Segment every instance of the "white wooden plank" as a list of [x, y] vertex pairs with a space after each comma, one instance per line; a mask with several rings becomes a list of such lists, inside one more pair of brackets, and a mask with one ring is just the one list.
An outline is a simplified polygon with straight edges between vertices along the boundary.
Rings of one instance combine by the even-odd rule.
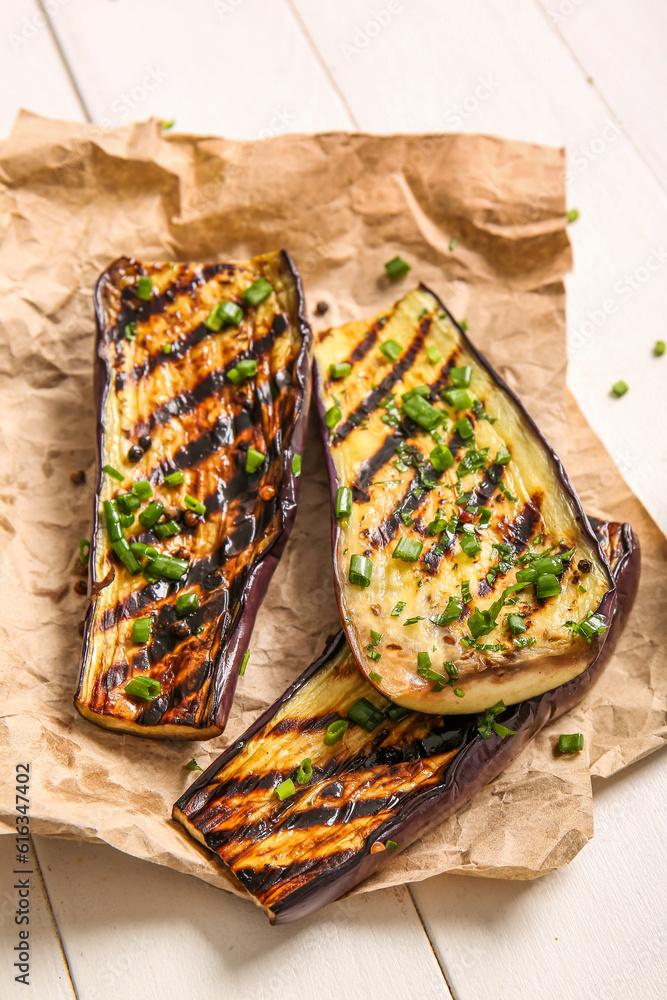
[[415, 995], [446, 1000], [450, 995], [408, 893], [403, 889], [381, 891], [335, 903], [315, 916], [285, 927], [271, 927], [263, 913], [252, 904], [185, 875], [119, 854], [110, 847], [36, 838], [44, 874], [80, 1000], [170, 1000], [192, 996], [268, 1000], [311, 1000], [317, 998], [364, 1000], [387, 995], [394, 1000], [411, 1000]]
[[533, 882], [511, 882], [440, 875], [411, 889], [457, 1000], [472, 1000], [493, 995], [494, 1000], [563, 1000], [569, 997], [626, 1000], [630, 996], [647, 1000], [663, 1000], [667, 993], [667, 915], [664, 904], [667, 893], [667, 849], [664, 833], [667, 822], [667, 753], [658, 753], [607, 781], [595, 780], [595, 837], [569, 867]]
[[[568, 199], [582, 214], [571, 230], [575, 251], [575, 270], [569, 282], [570, 384], [588, 419], [611, 452], [625, 477], [663, 529], [667, 531], [667, 496], [662, 485], [667, 464], [667, 393], [663, 391], [667, 360], [652, 357], [653, 342], [665, 338], [664, 305], [667, 282], [667, 198], [630, 139], [625, 123], [617, 121], [534, 0], [412, 0], [389, 0], [381, 6], [369, 0], [293, 0], [361, 127], [377, 131], [420, 130], [487, 132], [556, 145], [567, 144], [569, 159]], [[610, 397], [610, 387], [623, 377], [632, 389], [621, 401]]]
[[561, 34], [618, 119], [627, 124], [628, 133], [664, 185], [667, 178], [667, 107], [663, 98], [667, 90], [667, 62], [664, 57], [667, 44], [667, 7], [659, 0], [635, 0], [630, 4], [621, 0], [539, 0], [555, 29]]
[[166, 119], [175, 119], [178, 130], [221, 134], [233, 138], [256, 138], [292, 131], [311, 131], [317, 128], [348, 128], [352, 122], [285, 2], [263, 3], [259, 0], [215, 0], [184, 5], [182, 0], [137, 3], [132, 0], [88, 0], [84, 3], [73, 0], [51, 20], [94, 121], [106, 128], [154, 115]]
[[20, 107], [45, 115], [75, 120], [85, 120], [84, 112], [52, 36], [46, 19], [36, 0], [14, 0], [0, 5], [0, 89], [2, 96], [0, 103], [0, 136], [4, 136], [9, 130]]
[[[0, 838], [0, 995], [3, 1000], [76, 1000], [42, 879], [34, 852], [29, 855], [30, 865], [16, 863], [15, 837], [3, 834]], [[24, 883], [20, 891], [29, 890], [29, 923], [16, 924], [19, 882]], [[14, 949], [25, 946], [26, 938], [19, 939], [19, 933], [27, 930], [29, 935], [27, 939], [29, 960], [28, 983], [16, 981], [15, 977], [26, 975], [25, 968], [14, 968], [16, 961], [22, 966], [21, 955]], [[19, 915], [19, 920], [26, 916], [24, 912]], [[30, 883], [25, 886], [26, 878]]]

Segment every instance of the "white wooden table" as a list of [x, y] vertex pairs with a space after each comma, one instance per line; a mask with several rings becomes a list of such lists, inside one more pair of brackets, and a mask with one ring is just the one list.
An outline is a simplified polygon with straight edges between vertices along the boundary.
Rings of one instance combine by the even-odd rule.
[[[667, 9], [661, 0], [320, 0], [15, 0], [0, 5], [0, 135], [8, 131], [19, 105], [49, 115], [94, 122], [104, 128], [153, 115], [176, 119], [176, 128], [245, 138], [324, 129], [482, 131], [569, 147], [569, 203], [582, 213], [572, 230], [576, 269], [569, 281], [570, 387], [627, 479], [663, 529], [667, 531], [667, 360], [652, 357], [653, 342], [667, 338], [667, 59]], [[423, 998], [564, 1000], [575, 998], [657, 1000], [666, 996], [667, 755], [662, 753], [595, 787], [596, 835], [569, 868], [534, 883], [513, 883], [447, 876], [338, 903], [304, 923], [275, 929], [253, 907], [196, 880], [119, 854], [109, 847], [35, 838], [42, 879], [33, 902], [31, 987], [14, 984], [13, 838], [0, 838], [0, 994], [2, 999], [163, 1000], [185, 996], [213, 998]], [[631, 386], [623, 400], [611, 399], [608, 388], [621, 377]]]

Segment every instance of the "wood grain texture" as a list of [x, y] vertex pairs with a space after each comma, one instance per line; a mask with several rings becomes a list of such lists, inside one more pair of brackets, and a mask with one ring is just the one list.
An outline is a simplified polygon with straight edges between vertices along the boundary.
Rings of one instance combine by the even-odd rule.
[[446, 1000], [451, 997], [406, 889], [386, 890], [340, 901], [303, 923], [271, 928], [262, 912], [251, 901], [246, 902], [182, 874], [125, 856], [106, 846], [36, 838], [46, 882], [80, 1000], [168, 1000], [192, 996], [268, 1000], [297, 1000], [390, 997], [394, 1000], [411, 1000], [415, 995]]

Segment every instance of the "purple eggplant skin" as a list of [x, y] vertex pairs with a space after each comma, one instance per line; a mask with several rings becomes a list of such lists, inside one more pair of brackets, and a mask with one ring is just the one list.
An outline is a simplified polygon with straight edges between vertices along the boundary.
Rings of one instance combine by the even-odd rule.
[[[401, 851], [454, 813], [477, 792], [496, 777], [514, 760], [541, 729], [577, 704], [599, 678], [613, 652], [620, 633], [636, 597], [640, 568], [640, 551], [637, 537], [629, 524], [611, 524], [591, 519], [591, 526], [600, 542], [608, 549], [618, 600], [612, 613], [605, 642], [593, 663], [581, 674], [561, 686], [510, 708], [502, 717], [502, 724], [516, 732], [502, 739], [494, 733], [486, 739], [476, 733], [456, 755], [438, 786], [420, 794], [403, 808], [400, 817], [392, 818], [375, 831], [363, 850], [337, 868], [323, 874], [281, 900], [269, 914], [272, 923], [288, 923], [306, 916], [343, 895], [381, 867], [387, 856], [387, 851], [370, 853], [371, 843], [395, 841]], [[225, 765], [253, 738], [311, 677], [341, 651], [346, 642], [343, 630], [329, 640], [322, 654], [249, 729], [200, 775], [175, 804], [174, 809], [184, 811], [198, 790], [205, 787]], [[465, 717], [451, 717], [465, 724]]]
[[[301, 338], [300, 349], [292, 367], [291, 380], [298, 400], [293, 424], [284, 441], [282, 482], [277, 499], [282, 518], [279, 532], [254, 565], [238, 599], [239, 610], [234, 624], [211, 668], [214, 679], [210, 704], [204, 725], [170, 725], [118, 724], [113, 717], [84, 711], [75, 696], [75, 706], [84, 717], [109, 731], [156, 738], [209, 739], [218, 735], [224, 730], [230, 712], [240, 668], [253, 630], [256, 617], [275, 569], [287, 542], [296, 516], [300, 471], [294, 472], [293, 459], [303, 454], [310, 406], [311, 378], [312, 329], [307, 319], [302, 281], [289, 253], [281, 249], [282, 263], [294, 282], [296, 296], [296, 325]], [[105, 432], [102, 418], [106, 396], [111, 389], [110, 376], [102, 349], [104, 330], [104, 309], [101, 296], [102, 282], [112, 269], [122, 263], [134, 266], [138, 263], [123, 257], [108, 267], [98, 280], [94, 293], [97, 327], [93, 386], [97, 420], [97, 495], [101, 490]], [[91, 600], [86, 614], [78, 684], [81, 689], [89, 646], [93, 641], [94, 600]], [[88, 593], [93, 598], [110, 580], [93, 583], [94, 560], [90, 555]], [[97, 539], [101, 513], [95, 502], [92, 537]]]
[[[594, 612], [602, 615], [607, 622], [611, 622], [616, 606], [616, 596], [613, 578], [603, 549], [584, 511], [579, 497], [560, 459], [516, 394], [495, 370], [486, 357], [475, 346], [443, 302], [430, 288], [420, 282], [419, 288], [433, 298], [455, 327], [466, 349], [491, 376], [496, 384], [518, 407], [525, 425], [544, 450], [554, 471], [554, 477], [573, 505], [577, 524], [583, 535], [595, 550], [609, 577], [609, 588]], [[324, 418], [326, 407], [323, 391], [323, 374], [314, 359], [313, 364], [313, 381], [315, 398], [329, 477], [332, 516], [331, 531], [335, 592], [342, 620], [348, 619], [348, 613], [343, 606], [343, 594], [348, 587], [347, 570], [342, 567], [336, 557], [339, 524], [335, 514], [336, 497], [339, 486], [349, 484], [339, 482], [330, 445], [331, 431], [327, 428]], [[588, 650], [589, 655], [588, 666], [592, 664], [608, 639], [609, 632], [593, 637]], [[367, 676], [374, 665], [359, 655], [357, 646], [350, 636], [352, 629], [351, 625], [347, 634], [361, 670]], [[425, 699], [419, 710], [429, 711]], [[392, 697], [385, 689], [377, 688], [382, 693]], [[403, 704], [402, 698], [395, 698], [398, 703]], [[416, 706], [406, 703], [411, 709]], [[463, 704], [459, 711], [464, 712]]]

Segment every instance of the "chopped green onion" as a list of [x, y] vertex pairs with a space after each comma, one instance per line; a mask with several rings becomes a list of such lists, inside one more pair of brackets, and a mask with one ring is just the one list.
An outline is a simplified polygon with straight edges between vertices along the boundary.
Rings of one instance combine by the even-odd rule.
[[461, 388], [466, 388], [470, 386], [472, 378], [472, 366], [461, 366], [450, 369], [449, 375], [452, 385]]
[[424, 429], [429, 431], [433, 430], [443, 422], [444, 414], [429, 403], [421, 395], [415, 395], [403, 401], [403, 409], [404, 413]]
[[256, 359], [242, 359], [235, 365], [237, 371], [244, 379], [254, 377], [257, 373], [257, 369], [258, 367]]
[[198, 515], [205, 515], [207, 511], [205, 504], [187, 493], [184, 498], [184, 503], [189, 509], [189, 510]]
[[138, 279], [136, 293], [136, 297], [142, 300], [150, 300], [153, 286], [152, 278], [143, 276]]
[[394, 607], [390, 613], [392, 617], [398, 617], [402, 613], [406, 606], [406, 601], [399, 601]]
[[370, 559], [362, 555], [354, 554], [350, 558], [349, 581], [362, 587], [368, 587], [371, 581], [372, 569], [372, 563]]
[[130, 341], [134, 341], [136, 336], [136, 322], [130, 322], [126, 324], [124, 332], [125, 339]]
[[468, 580], [464, 580], [461, 584], [461, 589], [462, 599], [464, 603], [468, 603], [472, 601], [472, 597], [470, 589], [470, 584]]
[[560, 734], [558, 741], [558, 750], [562, 753], [570, 753], [579, 752], [583, 749], [584, 743], [584, 736], [580, 733], [574, 734]]
[[102, 467], [102, 471], [118, 481], [123, 483], [125, 476], [113, 467], [107, 464]]
[[133, 483], [132, 488], [134, 494], [141, 499], [146, 499], [154, 494], [150, 482], [146, 481], [140, 481]]
[[349, 726], [349, 722], [341, 719], [331, 723], [327, 729], [324, 738], [324, 745], [331, 746], [340, 741], [344, 735]]
[[249, 660], [250, 652], [248, 649], [244, 654], [239, 671], [239, 676], [244, 676], [247, 666]]
[[164, 506], [158, 501], [152, 501], [139, 515], [139, 523], [146, 528], [152, 528], [157, 522], [164, 512]]
[[133, 525], [135, 520], [135, 515], [131, 514], [120, 513], [119, 518], [121, 526], [125, 529]]
[[618, 398], [619, 398], [626, 394], [629, 388], [626, 382], [621, 379], [612, 386], [612, 394]]
[[155, 558], [158, 554], [158, 550], [147, 544], [136, 542], [131, 542], [130, 545], [131, 550], [137, 555], [147, 558]]
[[414, 561], [418, 559], [423, 549], [423, 543], [419, 540], [402, 537], [399, 541], [392, 553], [393, 558], [400, 559], [406, 561]]
[[245, 471], [249, 474], [253, 474], [259, 470], [264, 463], [266, 456], [259, 451], [253, 448], [247, 448]]
[[453, 661], [443, 661], [443, 665], [450, 679], [454, 679], [458, 677], [459, 673], [457, 665]]
[[456, 697], [462, 698], [465, 696], [465, 692], [461, 689], [457, 688], [453, 690]]
[[373, 731], [380, 723], [384, 721], [384, 713], [375, 706], [367, 699], [362, 697], [350, 707], [347, 713], [347, 718], [362, 728], [369, 733]]
[[421, 669], [426, 669], [431, 667], [431, 660], [428, 651], [420, 651], [417, 655], [418, 672]]
[[524, 636], [526, 635], [513, 639], [513, 646], [520, 648], [525, 648], [536, 644], [536, 639], [531, 636]]
[[385, 709], [385, 717], [389, 719], [392, 722], [396, 723], [401, 721], [406, 718], [411, 714], [411, 710], [399, 705], [392, 703]]
[[299, 477], [301, 473], [301, 464], [302, 460], [300, 454], [294, 454], [292, 461], [292, 471], [295, 477]]
[[[378, 684], [382, 682], [382, 676], [377, 673], [373, 671], [369, 671], [369, 679], [374, 682]], [[380, 654], [377, 654], [379, 659]]]
[[516, 578], [519, 583], [526, 584], [535, 582], [537, 578], [537, 572], [531, 568], [526, 568], [517, 571]]
[[328, 429], [333, 429], [342, 418], [342, 410], [335, 404], [324, 413], [324, 422]]
[[117, 497], [116, 502], [117, 507], [124, 513], [129, 514], [134, 510], [138, 509], [141, 504], [140, 496], [134, 493], [128, 493]]
[[653, 352], [655, 356], [659, 357], [664, 355], [667, 348], [665, 341], [659, 340], [655, 344]]
[[133, 624], [132, 637], [133, 642], [138, 643], [147, 643], [151, 634], [151, 627], [152, 623], [151, 618], [145, 618], [143, 619], [136, 619]]
[[219, 309], [219, 305], [216, 305], [211, 311], [204, 324], [207, 328], [217, 333], [222, 327], [223, 321]]
[[399, 256], [397, 256], [385, 263], [384, 267], [390, 280], [395, 281], [407, 274], [411, 269], [410, 265]]
[[166, 355], [170, 354], [172, 350], [172, 345], [167, 343], [166, 343], [162, 345], [162, 353]]
[[131, 696], [140, 698], [144, 700], [151, 701], [158, 697], [161, 693], [161, 682], [143, 675], [139, 675], [135, 677], [125, 686], [124, 691]]
[[165, 538], [172, 537], [182, 532], [178, 523], [173, 519], [168, 521], [156, 524], [153, 527], [153, 531], [161, 538]]
[[479, 528], [483, 528], [487, 527], [491, 519], [492, 514], [490, 508], [481, 508], [480, 515], [478, 525]]
[[580, 213], [577, 208], [573, 208], [567, 212], [567, 223], [571, 223], [575, 221], [579, 218]]
[[417, 673], [419, 677], [430, 680], [435, 683], [433, 690], [436, 692], [441, 691], [445, 686], [447, 682], [447, 678], [431, 668], [431, 661], [428, 652], [418, 652]]
[[450, 239], [449, 246], [449, 250], [450, 252], [454, 250], [458, 242], [458, 240], [455, 236]]
[[545, 574], [552, 574], [557, 575], [563, 573], [563, 567], [562, 560], [556, 556], [546, 556], [534, 560], [530, 565], [530, 569], [536, 572], [538, 576]]
[[399, 847], [398, 846], [397, 842], [390, 840], [389, 840], [385, 842], [385, 848], [389, 850], [395, 850]]
[[379, 344], [379, 350], [387, 360], [393, 363], [399, 358], [403, 351], [403, 347], [398, 342], [393, 339], [389, 339]]
[[91, 544], [89, 540], [85, 539], [81, 539], [79, 543], [79, 557], [80, 561], [84, 567], [87, 567], [89, 563]]
[[305, 785], [309, 783], [312, 777], [313, 772], [312, 763], [310, 758], [305, 758], [300, 765], [297, 774], [297, 781], [299, 785]]
[[164, 477], [164, 481], [166, 485], [170, 486], [181, 485], [184, 481], [184, 475], [182, 471], [176, 471], [169, 474]]
[[436, 364], [442, 360], [442, 356], [438, 349], [434, 345], [430, 345], [426, 347], [426, 354], [429, 360], [432, 364]]
[[517, 502], [517, 497], [513, 496], [511, 493], [501, 480], [497, 485], [501, 493], [511, 502]]
[[465, 332], [467, 332], [468, 328], [468, 323], [466, 318], [464, 318], [460, 320], [459, 325], [461, 329]]
[[410, 626], [422, 620], [424, 620], [424, 616], [413, 616], [408, 618], [404, 621], [403, 626]]
[[463, 612], [462, 601], [452, 595], [449, 599], [448, 604], [444, 612], [438, 616], [434, 616], [431, 620], [436, 624], [442, 626], [447, 625], [459, 620]]
[[147, 565], [146, 569], [151, 575], [172, 580], [180, 580], [188, 570], [190, 563], [186, 560], [159, 554], [158, 556], [150, 559]]
[[506, 465], [511, 459], [511, 454], [503, 444], [499, 449], [493, 463], [494, 464]]
[[463, 440], [468, 440], [474, 437], [474, 429], [469, 417], [465, 417], [454, 422], [454, 427]]
[[448, 446], [439, 443], [430, 453], [429, 458], [431, 463], [436, 470], [440, 472], [444, 471], [454, 465], [454, 458]]
[[233, 367], [227, 371], [227, 377], [234, 385], [238, 385], [244, 379], [236, 367]]
[[190, 771], [201, 771], [203, 770], [194, 757], [185, 765], [186, 769]]
[[474, 532], [475, 531], [464, 531], [460, 538], [460, 543], [462, 551], [471, 558], [477, 555], [481, 550], [481, 546]]
[[177, 613], [184, 616], [189, 614], [196, 610], [199, 606], [199, 596], [195, 593], [186, 593], [178, 595], [176, 606]]
[[565, 627], [571, 628], [573, 632], [584, 637], [589, 644], [594, 636], [603, 634], [607, 629], [607, 624], [605, 620], [601, 615], [589, 612], [585, 618], [580, 622], [567, 621], [564, 623]]
[[296, 793], [295, 785], [291, 779], [286, 779], [275, 787], [275, 791], [280, 800], [283, 801]]
[[259, 277], [252, 285], [241, 293], [241, 298], [247, 303], [252, 306], [256, 306], [262, 303], [270, 295], [273, 290], [272, 285], [263, 277]]
[[340, 380], [348, 376], [352, 369], [352, 365], [348, 362], [342, 362], [340, 363], [334, 363], [330, 364], [329, 369], [330, 378], [334, 380]]
[[353, 496], [352, 490], [348, 487], [339, 487], [336, 494], [335, 511], [337, 519], [351, 517], [352, 510]]
[[513, 634], [517, 635], [525, 632], [527, 628], [524, 618], [517, 614], [510, 614], [506, 616], [505, 621], [509, 629]]
[[537, 598], [542, 599], [558, 595], [561, 591], [561, 586], [556, 576], [552, 574], [545, 574], [537, 577], [536, 586], [536, 594]]
[[105, 517], [107, 532], [112, 543], [117, 541], [123, 538], [123, 534], [118, 511], [115, 505], [112, 501], [107, 500], [103, 502], [103, 508]]
[[224, 299], [218, 306], [218, 314], [222, 320], [224, 326], [239, 326], [243, 318], [243, 311], [241, 307], [236, 304]]
[[413, 387], [401, 395], [401, 399], [405, 401], [415, 396], [429, 396], [431, 391], [428, 385], [420, 384]]

